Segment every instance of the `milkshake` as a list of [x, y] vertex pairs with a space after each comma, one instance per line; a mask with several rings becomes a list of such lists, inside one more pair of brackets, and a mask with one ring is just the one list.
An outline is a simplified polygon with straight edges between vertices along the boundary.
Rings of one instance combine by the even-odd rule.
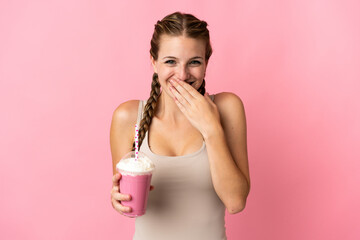
[[124, 194], [131, 194], [131, 201], [122, 201], [121, 204], [132, 208], [132, 211], [128, 213], [122, 213], [125, 215], [131, 217], [135, 217], [140, 216], [145, 214], [150, 186], [152, 174], [155, 170], [155, 166], [151, 160], [142, 152], [138, 152], [138, 157], [136, 160], [135, 151], [131, 151], [124, 156], [119, 162], [116, 166], [117, 170], [122, 176], [119, 182], [120, 188], [120, 192]]

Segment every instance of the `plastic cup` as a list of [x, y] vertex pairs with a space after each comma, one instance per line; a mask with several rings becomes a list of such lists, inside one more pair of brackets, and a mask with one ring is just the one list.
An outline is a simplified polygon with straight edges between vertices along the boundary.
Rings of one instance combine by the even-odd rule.
[[124, 194], [131, 194], [131, 201], [122, 201], [121, 204], [132, 208], [132, 211], [128, 213], [124, 212], [123, 214], [130, 217], [135, 217], [144, 215], [146, 211], [148, 196], [150, 190], [150, 186], [152, 175], [155, 169], [154, 163], [142, 152], [138, 152], [138, 158], [135, 162], [135, 151], [131, 151], [124, 156], [119, 162], [116, 166], [117, 170], [122, 176], [119, 182], [120, 188], [120, 192]]

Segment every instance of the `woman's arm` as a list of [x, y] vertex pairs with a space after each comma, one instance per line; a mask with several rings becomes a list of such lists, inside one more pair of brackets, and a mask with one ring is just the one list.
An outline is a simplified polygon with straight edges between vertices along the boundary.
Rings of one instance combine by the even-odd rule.
[[203, 96], [187, 83], [183, 81], [173, 81], [170, 89], [174, 96], [174, 101], [190, 122], [203, 136], [206, 144], [213, 184], [216, 192], [230, 213], [237, 213], [244, 209], [250, 188], [250, 182], [247, 155], [246, 130], [246, 124], [245, 113], [242, 101], [239, 97], [232, 93], [221, 93], [216, 95], [213, 103], [207, 93]]
[[[136, 123], [138, 110], [139, 102], [138, 100], [133, 100], [123, 103], [114, 111], [111, 124], [110, 133], [110, 142], [112, 158], [113, 168], [113, 179], [112, 177], [113, 185], [111, 191], [111, 203], [114, 209], [123, 215], [127, 213], [131, 212], [131, 208], [121, 204], [122, 201], [127, 201], [131, 200], [131, 196], [128, 194], [121, 193], [119, 182], [121, 178], [121, 174], [116, 172], [116, 165], [123, 156], [127, 153], [132, 150], [132, 146], [135, 133], [134, 128]], [[150, 186], [150, 191], [155, 187]]]
[[138, 108], [139, 104], [139, 100], [132, 100], [123, 103], [118, 106], [115, 110], [113, 114], [112, 119], [110, 130], [110, 144], [112, 159], [113, 170], [113, 174], [117, 173], [116, 172], [116, 165], [123, 156], [130, 151], [131, 151], [135, 133], [134, 131], [137, 118]]
[[250, 180], [248, 163], [247, 150], [246, 123], [245, 113], [243, 104], [240, 98], [236, 95], [232, 93], [228, 93], [224, 92], [216, 95], [214, 102], [217, 106], [220, 114], [221, 126], [215, 126], [212, 131], [205, 135], [204, 138], [206, 144], [213, 184], [216, 192], [228, 210], [229, 213], [234, 214], [243, 210], [246, 204], [246, 200], [250, 190]]

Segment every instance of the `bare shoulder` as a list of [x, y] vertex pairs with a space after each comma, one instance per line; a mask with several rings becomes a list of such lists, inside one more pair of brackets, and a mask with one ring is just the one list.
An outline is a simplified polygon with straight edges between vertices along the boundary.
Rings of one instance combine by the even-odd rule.
[[239, 113], [244, 113], [244, 106], [242, 101], [240, 97], [233, 93], [229, 92], [220, 92], [222, 93], [217, 93], [214, 98], [214, 102], [217, 106], [219, 110], [220, 114], [224, 114], [228, 113], [229, 114], [234, 113], [234, 110]]
[[125, 124], [133, 123], [135, 124], [136, 122], [138, 110], [139, 102], [139, 100], [130, 100], [120, 104], [114, 111], [113, 116], [113, 121]]

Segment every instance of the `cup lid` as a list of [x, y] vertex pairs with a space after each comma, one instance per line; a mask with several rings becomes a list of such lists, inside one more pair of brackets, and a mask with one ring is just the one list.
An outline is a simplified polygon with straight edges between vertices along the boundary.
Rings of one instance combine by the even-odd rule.
[[153, 173], [155, 169], [155, 165], [145, 153], [139, 151], [138, 154], [138, 159], [135, 159], [135, 151], [130, 151], [122, 157], [116, 166], [117, 171], [118, 171], [122, 174], [142, 175], [146, 174]]

